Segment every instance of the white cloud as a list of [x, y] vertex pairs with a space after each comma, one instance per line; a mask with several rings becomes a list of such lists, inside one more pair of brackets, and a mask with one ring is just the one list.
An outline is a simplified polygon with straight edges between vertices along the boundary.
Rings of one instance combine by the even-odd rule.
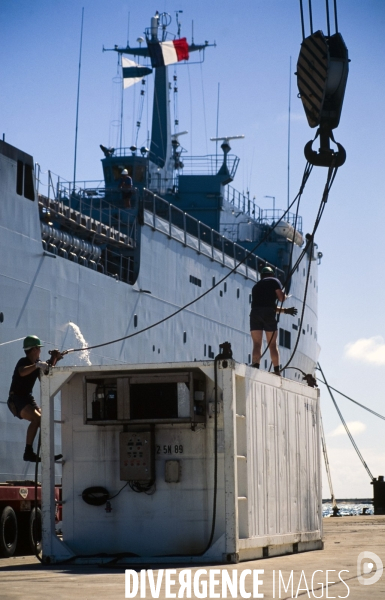
[[[352, 435], [354, 434], [358, 434], [366, 430], [366, 425], [363, 423], [358, 421], [354, 421], [352, 422], [348, 422], [346, 423], [348, 428]], [[344, 425], [341, 423], [338, 427], [328, 434], [327, 433], [328, 437], [333, 437], [340, 436], [346, 434], [347, 436], [346, 431]]]
[[376, 365], [385, 365], [385, 342], [383, 336], [374, 336], [369, 338], [362, 338], [352, 343], [347, 344], [345, 347], [345, 356], [354, 360], [360, 360], [364, 362]]

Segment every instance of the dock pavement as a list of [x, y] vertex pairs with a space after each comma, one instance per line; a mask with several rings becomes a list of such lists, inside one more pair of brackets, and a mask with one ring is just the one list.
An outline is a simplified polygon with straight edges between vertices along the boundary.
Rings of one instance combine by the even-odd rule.
[[[192, 598], [224, 597], [222, 590], [224, 578], [223, 570], [227, 570], [232, 583], [237, 586], [236, 596], [233, 589], [233, 597], [257, 597], [266, 599], [313, 598], [348, 598], [352, 600], [385, 600], [385, 576], [382, 565], [385, 561], [385, 516], [370, 516], [324, 518], [324, 549], [315, 551], [268, 558], [231, 565], [168, 565], [168, 569], [175, 569], [169, 575], [169, 586], [167, 592], [166, 579], [165, 565], [152, 565], [154, 584], [160, 581], [158, 577], [162, 574], [162, 582], [158, 591], [160, 600], [170, 597], [186, 596], [187, 587], [180, 587], [179, 573], [183, 569], [190, 570]], [[125, 569], [138, 568], [118, 565], [114, 567], [75, 565], [55, 565], [48, 567], [42, 566], [34, 556], [20, 556], [7, 559], [0, 559], [0, 600], [113, 600], [125, 598]], [[154, 598], [149, 589], [149, 582], [146, 578], [146, 592], [142, 597]], [[228, 598], [232, 597], [229, 588], [225, 586]], [[140, 585], [135, 597], [141, 598]], [[197, 573], [199, 569], [205, 569], [207, 573]], [[133, 578], [128, 591], [132, 592]], [[365, 556], [362, 552], [373, 553]], [[183, 581], [190, 581], [187, 576]], [[264, 572], [255, 574], [258, 570]]]

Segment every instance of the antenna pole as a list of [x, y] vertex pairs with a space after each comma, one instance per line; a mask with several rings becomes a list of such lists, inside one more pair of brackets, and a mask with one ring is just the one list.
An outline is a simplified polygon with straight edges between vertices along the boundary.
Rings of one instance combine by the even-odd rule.
[[82, 52], [83, 27], [84, 13], [84, 6], [82, 9], [81, 32], [80, 45], [79, 60], [78, 75], [77, 98], [76, 118], [75, 135], [75, 140], [74, 163], [73, 186], [73, 190], [75, 190], [76, 173], [77, 153], [77, 148], [78, 126], [79, 107], [80, 87], [81, 64]]
[[291, 129], [291, 69], [292, 57], [290, 56], [289, 79], [289, 93], [288, 116], [288, 156], [287, 160], [288, 168], [287, 166], [288, 171], [287, 176], [287, 206], [289, 209], [290, 201], [290, 151]]
[[[218, 83], [218, 87], [217, 104], [217, 114], [216, 133], [216, 138], [218, 138], [219, 117], [219, 107], [220, 89], [220, 83]], [[216, 169], [217, 167], [217, 163], [218, 145], [218, 141], [216, 141]]]
[[[121, 96], [120, 119], [120, 140], [119, 147], [122, 148], [122, 144], [123, 126], [123, 112], [124, 84], [124, 80], [122, 76], [121, 92]], [[121, 64], [122, 60], [121, 54], [119, 58]]]

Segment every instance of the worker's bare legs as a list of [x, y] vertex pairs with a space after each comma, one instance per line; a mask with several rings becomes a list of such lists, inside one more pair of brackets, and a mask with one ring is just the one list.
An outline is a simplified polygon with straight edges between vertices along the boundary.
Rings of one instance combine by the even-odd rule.
[[27, 430], [26, 440], [26, 444], [32, 446], [38, 429], [40, 427], [40, 423], [41, 413], [40, 408], [33, 407], [32, 405], [28, 404], [20, 411], [20, 416], [24, 419], [31, 422]]
[[263, 332], [262, 330], [252, 330], [251, 335], [253, 343], [252, 358], [252, 364], [260, 364], [261, 354], [262, 342]]
[[265, 332], [268, 345], [270, 353], [272, 363], [274, 367], [279, 367], [280, 362], [279, 349], [278, 351], [277, 341], [277, 337], [278, 331], [273, 331], [275, 332]]

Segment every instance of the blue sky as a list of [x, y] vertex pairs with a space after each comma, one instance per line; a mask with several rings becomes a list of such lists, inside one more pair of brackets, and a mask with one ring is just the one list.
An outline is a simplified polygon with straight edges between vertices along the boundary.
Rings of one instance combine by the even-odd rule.
[[[170, 1], [82, 0], [2, 0], [0, 7], [0, 28], [3, 70], [0, 103], [0, 134], [10, 143], [33, 155], [43, 172], [49, 169], [66, 179], [72, 179], [81, 13], [84, 5], [84, 29], [79, 122], [77, 180], [102, 179], [99, 144], [114, 145], [118, 144], [119, 84], [116, 53], [101, 51], [127, 42], [134, 46], [156, 10], [170, 13], [174, 20], [175, 10], [181, 10], [182, 34], [190, 40], [194, 20], [194, 42], [215, 41], [217, 46], [206, 50], [205, 63], [177, 67], [179, 128], [190, 132], [180, 140], [190, 154], [206, 154], [216, 150], [209, 138], [216, 135], [218, 83], [220, 84], [219, 136], [245, 134], [245, 140], [232, 142], [232, 151], [242, 159], [233, 186], [241, 191], [249, 190], [261, 207], [271, 208], [264, 196], [275, 196], [278, 209], [287, 206], [287, 140], [290, 57], [292, 61], [290, 198], [296, 195], [304, 167], [303, 146], [315, 135], [308, 125], [297, 93], [294, 72], [302, 38], [298, 0], [221, 0]], [[340, 125], [334, 136], [347, 150], [347, 161], [337, 175], [316, 239], [323, 257], [319, 272], [319, 341], [322, 347], [320, 362], [331, 385], [382, 414], [385, 410], [382, 387], [385, 362], [385, 332], [382, 300], [385, 290], [383, 274], [384, 205], [385, 73], [385, 3], [381, 0], [338, 0], [338, 25], [350, 53], [350, 71]], [[345, 435], [337, 430], [341, 421], [321, 384], [323, 417], [335, 490], [339, 497], [369, 497], [373, 494], [369, 479]], [[356, 442], [374, 475], [385, 474], [384, 422], [336, 395], [345, 420], [352, 423]], [[314, 169], [301, 205], [305, 232], [311, 230], [327, 172], [321, 168]], [[131, 88], [124, 94], [124, 145], [130, 146], [134, 140], [133, 122], [138, 118], [138, 89]], [[324, 0], [313, 0], [313, 28], [326, 31]], [[146, 99], [138, 143], [145, 144], [150, 123]], [[306, 17], [306, 34], [310, 28]]]

